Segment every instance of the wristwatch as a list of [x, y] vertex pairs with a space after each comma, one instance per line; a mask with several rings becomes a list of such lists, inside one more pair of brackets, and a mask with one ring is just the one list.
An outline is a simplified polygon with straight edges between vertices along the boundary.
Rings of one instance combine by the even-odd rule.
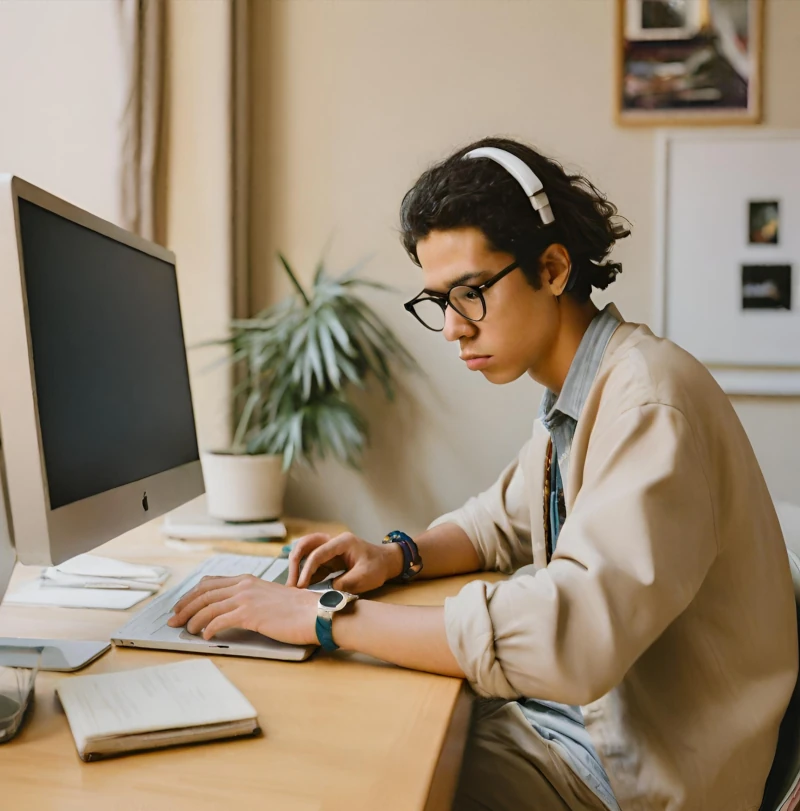
[[336, 651], [339, 646], [335, 644], [332, 634], [332, 620], [335, 613], [341, 611], [349, 604], [358, 599], [357, 595], [332, 589], [323, 592], [320, 597], [317, 609], [316, 632], [319, 643], [325, 651]]
[[403, 569], [398, 578], [401, 582], [406, 583], [413, 579], [423, 568], [423, 563], [417, 545], [409, 535], [399, 530], [395, 530], [388, 533], [384, 538], [382, 544], [395, 543], [400, 545], [403, 556]]

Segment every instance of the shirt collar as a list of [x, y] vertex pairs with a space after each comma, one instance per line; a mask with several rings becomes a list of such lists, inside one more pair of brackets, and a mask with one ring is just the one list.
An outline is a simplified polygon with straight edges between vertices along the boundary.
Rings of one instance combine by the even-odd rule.
[[541, 403], [539, 417], [548, 430], [562, 416], [568, 417], [577, 422], [600, 366], [606, 348], [611, 337], [622, 320], [619, 312], [613, 304], [609, 304], [595, 316], [584, 334], [559, 395], [547, 389]]

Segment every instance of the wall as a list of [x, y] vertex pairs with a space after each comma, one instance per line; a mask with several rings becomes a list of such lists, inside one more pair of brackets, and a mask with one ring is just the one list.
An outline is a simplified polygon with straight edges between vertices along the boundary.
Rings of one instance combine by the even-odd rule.
[[[526, 379], [497, 389], [456, 361], [457, 348], [418, 327], [399, 305], [420, 288], [420, 274], [403, 253], [396, 235], [398, 203], [422, 169], [460, 145], [485, 134], [507, 134], [528, 140], [566, 163], [582, 167], [634, 224], [634, 235], [616, 250], [626, 270], [613, 289], [613, 298], [628, 319], [648, 321], [653, 314], [654, 200], [655, 143], [652, 131], [620, 129], [613, 124], [614, 1], [610, 0], [560, 0], [554, 2], [507, 0], [384, 0], [368, 3], [357, 0], [256, 2], [252, 29], [254, 114], [252, 270], [256, 304], [263, 304], [288, 290], [272, 259], [278, 246], [309, 274], [326, 240], [333, 235], [332, 261], [341, 268], [371, 253], [370, 274], [399, 288], [400, 294], [372, 300], [420, 360], [426, 375], [407, 379], [410, 396], [387, 408], [374, 397], [368, 405], [374, 440], [363, 478], [324, 464], [317, 474], [299, 474], [290, 489], [289, 508], [307, 515], [342, 519], [358, 532], [375, 539], [396, 525], [414, 530], [489, 484], [528, 436], [542, 389]], [[776, 496], [800, 500], [800, 475], [795, 460], [800, 448], [797, 402], [741, 401], [736, 403]], [[800, 2], [772, 0], [767, 18], [766, 124], [783, 127], [800, 126], [800, 104], [791, 78], [800, 72]]]
[[119, 118], [122, 99], [122, 70], [116, 4], [66, 0], [56, 3], [33, 3], [22, 0], [5, 0], [0, 5], [0, 171], [15, 174], [107, 219], [118, 221]]
[[229, 369], [214, 363], [223, 354], [217, 349], [198, 349], [200, 343], [226, 336], [232, 310], [230, 279], [231, 247], [230, 120], [229, 116], [230, 0], [170, 0], [167, 6], [167, 60], [166, 185], [167, 245], [176, 253], [179, 285], [200, 448], [225, 447], [229, 440]]
[[[774, 497], [800, 504], [800, 402], [795, 399], [738, 398], [733, 402], [753, 444]], [[765, 124], [772, 127], [800, 129], [800, 97], [797, 90], [797, 77], [800, 72], [800, 4], [792, 0], [769, 0], [767, 12], [765, 75]]]
[[[25, 0], [1, 0], [0, 15], [0, 171], [14, 173], [110, 221], [119, 221], [119, 194], [120, 118], [125, 87], [116, 1], [65, 0], [44, 3]], [[168, 6], [170, 46], [168, 68], [171, 102], [168, 106], [166, 147], [169, 172], [166, 201], [168, 218], [167, 245], [178, 254], [178, 275], [187, 345], [225, 335], [229, 316], [229, 133], [228, 120], [229, 0], [172, 0]], [[190, 351], [189, 358], [200, 442], [203, 447], [226, 444], [228, 436], [227, 373], [223, 368], [209, 374], [203, 370], [214, 358], [213, 350]]]

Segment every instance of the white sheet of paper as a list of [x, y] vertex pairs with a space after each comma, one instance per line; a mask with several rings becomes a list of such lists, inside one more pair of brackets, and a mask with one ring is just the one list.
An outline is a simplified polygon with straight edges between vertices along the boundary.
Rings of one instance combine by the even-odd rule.
[[206, 495], [201, 496], [166, 514], [161, 529], [164, 535], [175, 538], [196, 539], [230, 539], [253, 540], [265, 538], [280, 540], [286, 537], [287, 531], [285, 525], [280, 521], [274, 521], [231, 523], [213, 517], [208, 514]]
[[152, 595], [151, 591], [127, 589], [105, 589], [46, 586], [38, 580], [25, 583], [6, 595], [4, 600], [5, 604], [54, 606], [72, 608], [89, 608], [119, 610], [126, 610]]
[[66, 712], [73, 734], [81, 750], [87, 738], [115, 736], [253, 719], [258, 713], [243, 695], [209, 659], [198, 659], [105, 674], [74, 677], [58, 682], [57, 691]]
[[159, 591], [161, 587], [158, 583], [145, 580], [125, 579], [66, 574], [61, 572], [56, 567], [47, 567], [42, 574], [42, 584], [48, 587], [105, 588], [144, 590], [154, 593]]
[[72, 575], [94, 577], [108, 577], [124, 579], [141, 579], [148, 582], [163, 583], [169, 575], [169, 570], [164, 567], [135, 564], [124, 561], [88, 554], [82, 554], [64, 562], [56, 567], [60, 572]]

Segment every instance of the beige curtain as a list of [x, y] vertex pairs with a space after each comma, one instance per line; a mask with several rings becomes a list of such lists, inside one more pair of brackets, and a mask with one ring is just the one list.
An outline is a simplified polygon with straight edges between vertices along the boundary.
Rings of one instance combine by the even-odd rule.
[[[124, 49], [126, 98], [123, 121], [122, 170], [119, 189], [124, 226], [173, 249], [177, 257], [187, 347], [224, 336], [231, 318], [250, 315], [249, 240], [249, 24], [250, 0], [117, 0]], [[230, 402], [231, 370], [223, 365], [210, 372], [208, 354], [188, 352], [198, 433], [202, 447], [224, 447], [230, 440], [230, 419], [235, 409]]]
[[231, 43], [231, 120], [232, 242], [231, 269], [232, 311], [236, 319], [250, 316], [251, 303], [249, 261], [250, 199], [250, 136], [249, 35], [250, 11], [250, 0], [232, 0]]
[[[230, 112], [231, 134], [231, 307], [233, 318], [248, 318], [251, 314], [250, 267], [249, 255], [250, 225], [250, 123], [249, 40], [250, 0], [231, 0], [231, 46], [230, 55], [231, 67]], [[231, 436], [235, 433], [236, 427], [246, 399], [243, 393], [231, 407]], [[232, 376], [232, 385], [236, 386], [242, 381], [242, 370], [238, 369]]]
[[148, 239], [163, 242], [165, 230], [158, 192], [162, 158], [165, 82], [166, 17], [164, 0], [117, 0], [123, 48], [124, 65], [125, 99], [122, 121], [122, 151], [120, 191], [122, 226]]

